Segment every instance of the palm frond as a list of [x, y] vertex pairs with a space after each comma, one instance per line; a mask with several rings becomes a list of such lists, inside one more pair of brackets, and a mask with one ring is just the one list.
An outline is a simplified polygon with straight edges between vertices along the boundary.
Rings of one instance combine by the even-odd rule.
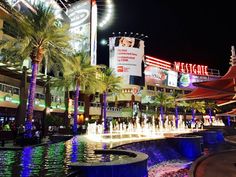
[[24, 59], [27, 57], [29, 57], [33, 50], [33, 49], [37, 51], [39, 47], [43, 50], [43, 54], [47, 57], [49, 65], [49, 69], [51, 65], [52, 67], [52, 63], [57, 63], [57, 65], [61, 65], [59, 63], [67, 58], [68, 52], [71, 48], [69, 42], [70, 41], [69, 28], [67, 24], [60, 25], [60, 27], [56, 25], [57, 20], [51, 7], [45, 7], [45, 5], [41, 3], [33, 5], [37, 12], [27, 11], [21, 12], [14, 9], [10, 10], [11, 19], [6, 21], [14, 32], [15, 30], [15, 38], [7, 41], [1, 41], [0, 46], [1, 53], [5, 54], [2, 49], [10, 51], [8, 53], [12, 53], [12, 57], [8, 54], [8, 58], [19, 58], [15, 55], [19, 55]]
[[63, 61], [63, 74], [65, 78], [70, 78], [70, 81], [71, 79], [73, 83], [78, 83], [81, 89], [84, 93], [94, 93], [96, 92], [99, 85], [99, 81], [96, 77], [98, 70], [96, 66], [91, 66], [90, 63], [90, 58], [88, 54], [89, 53], [83, 52], [79, 53], [77, 53], [72, 56], [68, 59]]

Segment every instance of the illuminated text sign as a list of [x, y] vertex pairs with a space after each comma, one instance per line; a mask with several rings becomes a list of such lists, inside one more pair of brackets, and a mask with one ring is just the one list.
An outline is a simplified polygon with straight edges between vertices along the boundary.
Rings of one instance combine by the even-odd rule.
[[202, 65], [194, 64], [179, 62], [174, 62], [174, 70], [178, 72], [187, 73], [189, 73], [199, 75], [208, 75], [208, 66]]

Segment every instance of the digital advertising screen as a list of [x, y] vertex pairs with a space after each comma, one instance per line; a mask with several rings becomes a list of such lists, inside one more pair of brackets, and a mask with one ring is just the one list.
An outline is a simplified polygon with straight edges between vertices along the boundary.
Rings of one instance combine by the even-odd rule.
[[183, 88], [194, 88], [194, 86], [192, 84], [192, 75], [190, 74], [183, 73], [179, 73], [178, 82], [178, 87]]
[[166, 70], [153, 66], [147, 66], [145, 69], [144, 73], [145, 75], [145, 82], [152, 85], [167, 85], [168, 81], [168, 70]]
[[173, 87], [177, 87], [178, 73], [174, 71], [169, 70], [167, 73], [168, 73], [168, 78], [167, 85]]
[[178, 87], [183, 88], [195, 89], [196, 87], [192, 84], [194, 83], [208, 81], [218, 79], [215, 77], [202, 76], [190, 74], [184, 73], [179, 73], [178, 78]]

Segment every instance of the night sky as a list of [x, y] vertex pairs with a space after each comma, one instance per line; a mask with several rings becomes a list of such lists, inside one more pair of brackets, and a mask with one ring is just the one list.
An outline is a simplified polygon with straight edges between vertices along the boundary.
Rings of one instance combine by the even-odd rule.
[[100, 39], [108, 39], [114, 31], [118, 36], [118, 32], [133, 32], [147, 35], [150, 38], [145, 39], [145, 54], [167, 60], [170, 62], [179, 61], [207, 65], [211, 68], [220, 70], [222, 76], [229, 69], [229, 61], [231, 53], [231, 45], [236, 45], [236, 3], [231, 0], [222, 1], [208, 0], [124, 0], [113, 0], [115, 10], [113, 20], [111, 24], [106, 29], [98, 31], [98, 63], [108, 64], [109, 58], [109, 54], [108, 47], [100, 44]]

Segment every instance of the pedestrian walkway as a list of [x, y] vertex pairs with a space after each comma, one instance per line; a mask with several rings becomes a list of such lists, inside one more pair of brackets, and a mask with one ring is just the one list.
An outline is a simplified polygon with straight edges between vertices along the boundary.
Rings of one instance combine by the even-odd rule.
[[[235, 149], [216, 153], [210, 155], [206, 157], [202, 157], [196, 161], [194, 165], [193, 165], [190, 173], [190, 177], [235, 177], [236, 175], [236, 147], [235, 145]], [[232, 136], [229, 136], [225, 137], [225, 141], [236, 145], [236, 135]]]
[[210, 156], [200, 162], [197, 167], [194, 173], [194, 177], [235, 177], [236, 175], [236, 150], [232, 150], [232, 151], [221, 152]]

